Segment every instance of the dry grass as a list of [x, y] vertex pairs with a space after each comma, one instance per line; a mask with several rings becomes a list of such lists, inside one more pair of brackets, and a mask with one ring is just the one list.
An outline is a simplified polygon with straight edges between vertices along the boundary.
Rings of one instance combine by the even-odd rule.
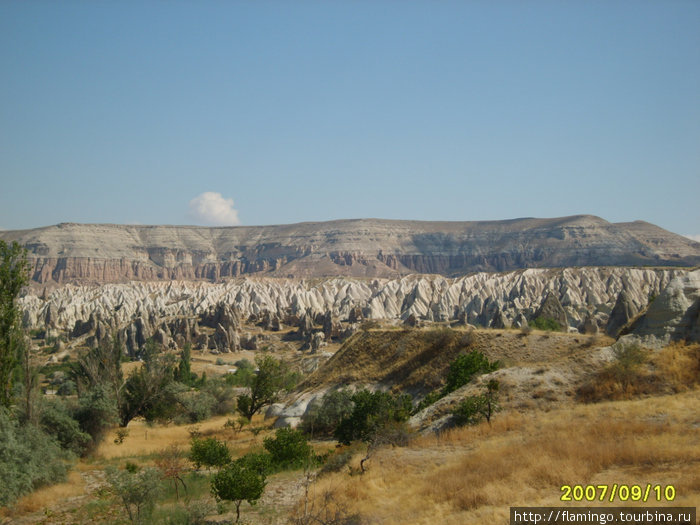
[[[474, 330], [438, 328], [431, 327], [424, 329], [380, 329], [357, 333], [342, 345], [340, 349], [327, 363], [308, 378], [300, 387], [313, 389], [343, 384], [377, 384], [390, 385], [396, 389], [422, 394], [441, 387], [449, 365], [462, 351], [479, 350], [491, 360], [500, 360], [506, 367], [524, 364], [549, 363], [554, 360], [567, 359], [572, 355], [584, 356], [590, 353], [591, 337], [574, 334], [533, 332], [529, 337], [521, 337], [518, 331], [482, 329]], [[601, 336], [595, 339], [596, 343], [605, 344], [609, 342], [607, 338]]]
[[[231, 416], [219, 416], [195, 425], [148, 425], [144, 420], [133, 420], [128, 426], [129, 433], [122, 444], [116, 444], [113, 439], [117, 428], [101, 443], [94, 455], [97, 460], [104, 460], [151, 455], [169, 447], [174, 446], [181, 450], [189, 450], [191, 435], [191, 431], [196, 430], [203, 436], [216, 438], [227, 442], [233, 451], [244, 451], [261, 445], [263, 438], [269, 434], [272, 430], [266, 430], [255, 436], [248, 427], [238, 434], [223, 426]], [[268, 422], [264, 422], [263, 417], [258, 415], [253, 418], [252, 427], [268, 426]]]
[[675, 392], [684, 391], [696, 385], [700, 384], [700, 344], [693, 344], [687, 345], [683, 342], [674, 343], [663, 349], [652, 357], [652, 363], [658, 371], [658, 375], [662, 377]]
[[685, 391], [700, 384], [700, 344], [692, 344], [688, 345], [683, 342], [677, 342], [670, 345], [657, 352], [648, 352], [648, 361], [633, 368], [626, 369], [618, 362], [614, 362], [593, 374], [578, 390], [578, 396], [581, 401], [588, 402], [616, 399], [629, 399], [643, 395], [667, 394]]
[[[19, 499], [12, 509], [12, 514], [25, 514], [38, 511], [56, 503], [77, 498], [84, 495], [85, 489], [85, 482], [82, 477], [80, 472], [76, 470], [71, 470], [65, 482], [47, 487], [41, 488]], [[5, 508], [0, 510], [9, 513], [9, 509]]]
[[679, 495], [674, 504], [697, 505], [700, 501], [700, 391], [633, 401], [622, 401], [596, 405], [581, 405], [528, 415], [502, 414], [492, 424], [452, 430], [439, 437], [424, 437], [405, 449], [384, 449], [370, 461], [370, 471], [363, 476], [350, 477], [339, 473], [323, 478], [315, 489], [319, 496], [330, 489], [334, 501], [352, 514], [358, 513], [373, 521], [384, 523], [507, 523], [508, 507], [512, 505], [560, 505], [560, 485], [594, 483], [674, 484]]

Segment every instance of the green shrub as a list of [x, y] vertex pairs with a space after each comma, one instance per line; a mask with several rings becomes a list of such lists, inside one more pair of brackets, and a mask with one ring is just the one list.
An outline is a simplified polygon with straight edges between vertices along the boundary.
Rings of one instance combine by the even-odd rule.
[[5, 506], [11, 504], [18, 498], [42, 486], [65, 480], [66, 470], [65, 460], [73, 457], [61, 448], [59, 444], [37, 426], [30, 424], [21, 425], [11, 417], [9, 411], [0, 406], [0, 506]]
[[399, 395], [395, 396], [385, 392], [371, 392], [367, 390], [361, 390], [352, 395], [353, 407], [352, 413], [343, 419], [335, 430], [334, 435], [341, 443], [348, 444], [355, 440], [370, 441], [381, 428], [392, 422], [401, 422], [407, 420], [412, 410], [412, 403], [409, 395]]
[[271, 454], [265, 453], [248, 453], [235, 461], [243, 463], [243, 466], [263, 476], [266, 476], [270, 474], [274, 471], [273, 460]]
[[77, 386], [75, 382], [69, 379], [61, 383], [57, 390], [57, 395], [62, 396], [70, 396], [76, 394], [77, 390]]
[[196, 438], [191, 441], [190, 459], [198, 470], [202, 466], [210, 467], [222, 466], [231, 462], [230, 452], [226, 444], [214, 438], [210, 438], [200, 439]]
[[450, 364], [446, 379], [446, 383], [442, 391], [442, 397], [454, 391], [470, 382], [474, 376], [495, 371], [501, 366], [499, 361], [490, 362], [480, 351], [476, 350], [460, 355]]
[[74, 416], [80, 425], [81, 430], [91, 436], [92, 440], [88, 448], [90, 450], [95, 448], [100, 442], [109, 428], [113, 426], [118, 420], [118, 412], [116, 402], [108, 386], [102, 385], [98, 385], [81, 396], [79, 400], [79, 404]]
[[211, 413], [214, 415], [225, 415], [233, 412], [236, 408], [236, 396], [231, 386], [226, 381], [219, 379], [212, 379], [202, 386], [200, 391], [205, 394], [211, 397], [214, 401], [211, 405]]
[[252, 383], [255, 373], [255, 367], [248, 359], [242, 359], [234, 363], [238, 370], [232, 374], [226, 374], [225, 379], [226, 383], [232, 386], [240, 386], [249, 387]]
[[188, 392], [181, 392], [177, 397], [180, 406], [178, 412], [180, 412], [175, 418], [176, 423], [197, 423], [205, 420], [211, 417], [213, 408], [216, 404], [216, 399], [206, 392], [186, 391]]
[[302, 427], [304, 431], [313, 436], [332, 436], [334, 431], [343, 419], [349, 417], [352, 413], [353, 408], [352, 393], [346, 389], [326, 393], [323, 397], [320, 404], [312, 407], [303, 418]]
[[264, 447], [270, 454], [273, 466], [280, 470], [300, 468], [304, 466], [315, 459], [312, 448], [308, 443], [307, 439], [303, 432], [295, 429], [287, 428], [281, 428], [276, 431], [274, 438], [270, 437], [264, 439]]
[[46, 402], [42, 407], [39, 420], [42, 430], [47, 434], [54, 437], [61, 447], [79, 456], [84, 455], [90, 448], [92, 441], [91, 435], [82, 431], [80, 425], [77, 420], [72, 417], [70, 409], [62, 402], [55, 401], [53, 402]]
[[461, 426], [468, 424], [476, 424], [483, 419], [482, 411], [486, 401], [484, 396], [478, 395], [480, 396], [470, 396], [460, 402], [457, 407], [453, 410], [452, 414], [456, 425]]

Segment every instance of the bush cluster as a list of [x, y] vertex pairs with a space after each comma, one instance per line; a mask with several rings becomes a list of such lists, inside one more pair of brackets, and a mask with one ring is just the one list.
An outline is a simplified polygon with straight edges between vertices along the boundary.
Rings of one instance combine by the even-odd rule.
[[72, 454], [39, 427], [33, 424], [20, 425], [16, 418], [11, 417], [9, 411], [0, 406], [0, 477], [2, 489], [0, 491], [0, 506], [5, 506], [11, 504], [18, 498], [42, 486], [62, 481], [65, 477], [67, 468], [64, 461], [71, 458]]

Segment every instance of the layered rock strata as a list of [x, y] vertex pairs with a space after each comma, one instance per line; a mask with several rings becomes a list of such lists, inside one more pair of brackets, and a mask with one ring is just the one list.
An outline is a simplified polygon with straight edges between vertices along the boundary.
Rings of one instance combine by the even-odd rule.
[[342, 276], [395, 278], [410, 273], [436, 274], [454, 276], [483, 271], [505, 271], [526, 268], [620, 265], [689, 266], [700, 264], [700, 244], [645, 222], [611, 223], [597, 217], [586, 215], [551, 219], [523, 219], [483, 222], [435, 222], [365, 219], [273, 226], [212, 228], [198, 227], [65, 224], [30, 230], [0, 232], [0, 238], [19, 242], [28, 249], [33, 281], [40, 283], [95, 283], [162, 280], [202, 280], [213, 281], [252, 274], [285, 277], [315, 277]]

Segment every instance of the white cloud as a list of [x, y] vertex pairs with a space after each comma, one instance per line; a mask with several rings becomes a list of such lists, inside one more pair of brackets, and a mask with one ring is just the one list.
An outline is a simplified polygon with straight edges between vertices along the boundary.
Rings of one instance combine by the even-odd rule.
[[216, 192], [205, 192], [190, 201], [189, 204], [190, 215], [196, 222], [208, 225], [223, 226], [231, 226], [240, 224], [237, 210], [233, 208], [234, 204], [233, 199], [224, 199], [221, 194]]
[[697, 242], [700, 242], [700, 234], [694, 234], [696, 235], [688, 234], [686, 235], [684, 235], [684, 236]]

